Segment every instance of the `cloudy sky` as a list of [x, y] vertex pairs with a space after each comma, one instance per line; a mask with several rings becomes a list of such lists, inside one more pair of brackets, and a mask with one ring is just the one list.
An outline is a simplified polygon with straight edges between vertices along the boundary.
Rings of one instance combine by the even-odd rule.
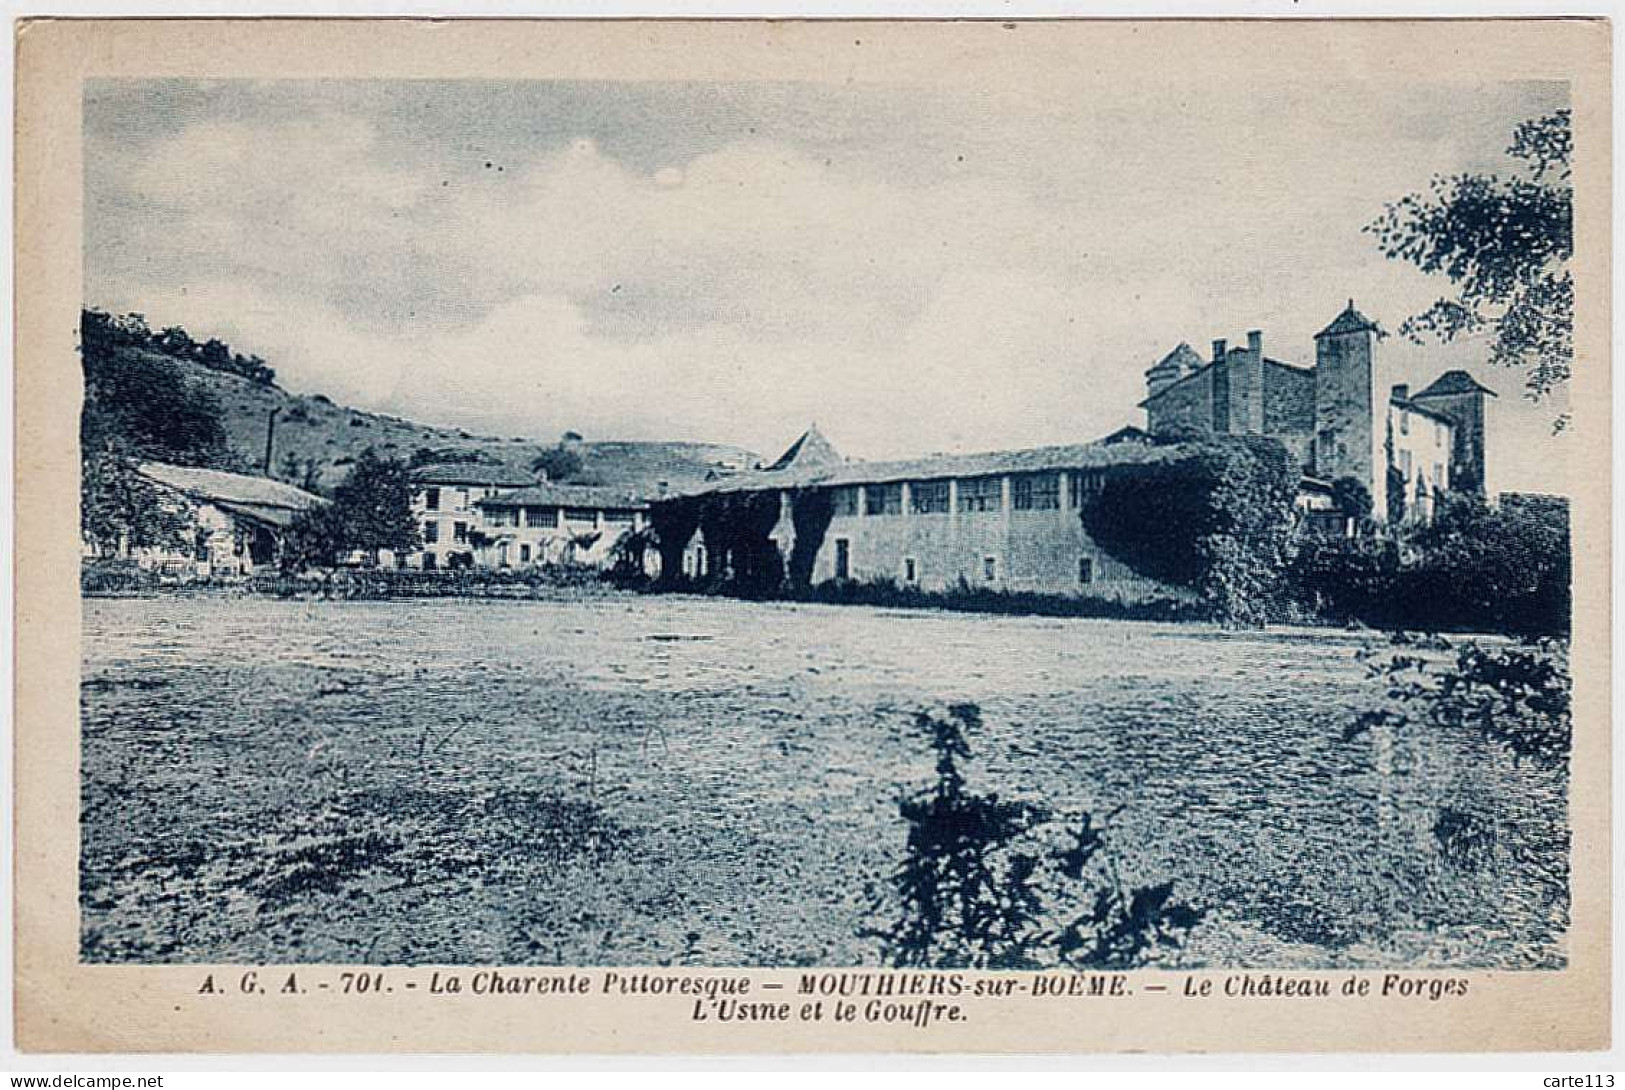
[[[86, 303], [220, 338], [269, 360], [288, 389], [439, 424], [498, 434], [715, 440], [775, 454], [814, 420], [846, 455], [868, 458], [1088, 440], [1142, 416], [1143, 371], [1174, 346], [1263, 329], [1269, 356], [1310, 363], [1313, 334], [1351, 298], [1390, 329], [1447, 286], [1381, 257], [1361, 230], [1389, 201], [1445, 172], [1501, 168], [1512, 125], [1567, 103], [1564, 85], [1285, 85], [1241, 76], [1077, 100], [883, 85], [370, 81], [99, 81], [85, 89]], [[1422, 384], [1447, 367], [1466, 366], [1501, 394], [1492, 423], [1492, 487], [1561, 490], [1564, 441], [1548, 434], [1559, 405], [1524, 402], [1518, 374], [1481, 367], [1482, 344], [1416, 348], [1393, 336], [1380, 349], [1389, 381]]]

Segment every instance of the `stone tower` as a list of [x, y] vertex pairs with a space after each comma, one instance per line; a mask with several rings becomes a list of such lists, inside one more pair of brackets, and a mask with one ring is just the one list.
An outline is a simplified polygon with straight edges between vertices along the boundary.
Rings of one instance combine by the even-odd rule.
[[1423, 390], [1410, 396], [1413, 402], [1449, 417], [1454, 423], [1454, 442], [1450, 463], [1450, 488], [1485, 495], [1485, 433], [1486, 397], [1496, 397], [1495, 393], [1479, 383], [1465, 370], [1452, 370], [1443, 374]]
[[1370, 493], [1374, 512], [1379, 518], [1386, 509], [1387, 459], [1386, 450], [1387, 388], [1377, 381], [1374, 347], [1379, 327], [1358, 311], [1351, 299], [1344, 311], [1316, 335], [1314, 476], [1330, 482], [1345, 476], [1357, 479]]
[[1200, 368], [1202, 360], [1188, 344], [1183, 342], [1154, 366], [1145, 372], [1147, 387], [1147, 398], [1153, 398], [1186, 375]]

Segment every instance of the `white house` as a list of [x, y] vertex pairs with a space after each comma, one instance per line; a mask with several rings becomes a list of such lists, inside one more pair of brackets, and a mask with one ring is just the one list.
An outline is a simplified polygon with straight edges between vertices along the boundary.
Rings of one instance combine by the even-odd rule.
[[136, 468], [139, 475], [156, 487], [168, 509], [186, 514], [188, 547], [156, 547], [128, 551], [142, 566], [169, 574], [207, 578], [249, 575], [257, 568], [274, 564], [281, 535], [300, 512], [326, 502], [322, 498], [285, 483], [266, 478], [202, 468], [147, 461]]

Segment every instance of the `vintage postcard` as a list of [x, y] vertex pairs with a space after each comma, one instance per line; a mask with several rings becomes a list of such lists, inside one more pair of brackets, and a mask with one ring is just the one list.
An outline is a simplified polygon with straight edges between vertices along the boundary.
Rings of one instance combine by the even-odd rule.
[[1603, 20], [773, 22], [292, 20], [25, 21], [17, 31], [17, 1041], [27, 1051], [1013, 1052], [1478, 1051], [1607, 1049], [1609, 1006], [1610, 35]]

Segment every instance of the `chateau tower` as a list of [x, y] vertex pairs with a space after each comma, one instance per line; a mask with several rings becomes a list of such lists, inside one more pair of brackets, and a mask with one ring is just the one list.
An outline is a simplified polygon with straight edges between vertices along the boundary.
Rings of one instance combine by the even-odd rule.
[[1377, 381], [1374, 347], [1379, 327], [1358, 311], [1351, 298], [1345, 310], [1315, 336], [1316, 348], [1314, 399], [1315, 407], [1314, 474], [1327, 482], [1346, 476], [1355, 478], [1369, 490], [1375, 513], [1386, 511], [1387, 458], [1385, 450], [1388, 388]]
[[1486, 491], [1485, 460], [1485, 433], [1486, 397], [1496, 397], [1495, 393], [1479, 383], [1465, 370], [1452, 370], [1443, 374], [1425, 389], [1411, 396], [1411, 401], [1448, 417], [1455, 423], [1450, 472], [1452, 489], [1484, 495]]
[[1182, 343], [1154, 366], [1145, 372], [1148, 399], [1154, 397], [1189, 373], [1193, 373], [1203, 365], [1201, 359], [1187, 343]]

